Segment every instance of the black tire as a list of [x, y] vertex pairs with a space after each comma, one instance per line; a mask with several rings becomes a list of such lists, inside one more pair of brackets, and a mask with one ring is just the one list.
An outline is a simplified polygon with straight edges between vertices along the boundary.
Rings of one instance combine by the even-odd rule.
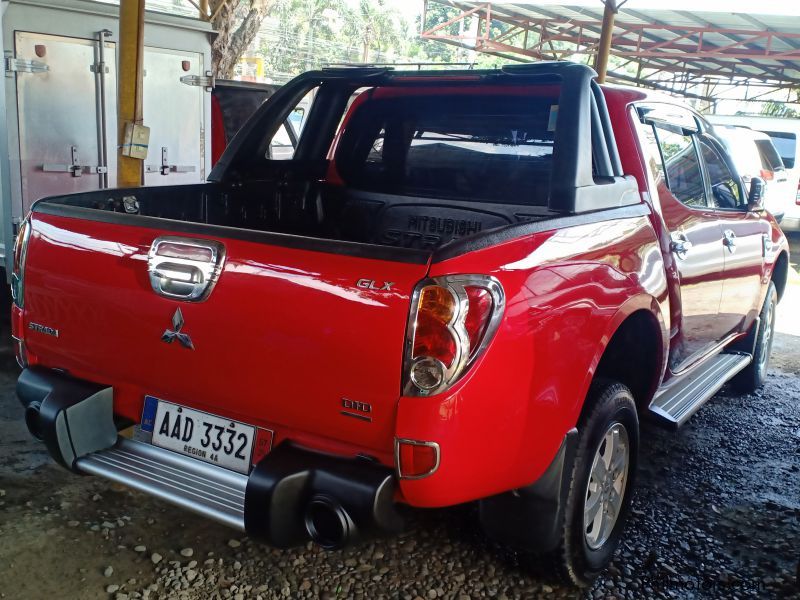
[[748, 344], [746, 348], [739, 346], [747, 352], [753, 352], [753, 359], [750, 364], [732, 379], [732, 386], [739, 394], [746, 394], [753, 393], [764, 385], [768, 371], [770, 354], [774, 337], [775, 311], [777, 304], [777, 293], [774, 283], [770, 282], [762, 308], [759, 315], [758, 329], [754, 325], [750, 334], [745, 339], [743, 344]]
[[[620, 383], [604, 380], [593, 383], [587, 398], [587, 406], [578, 424], [578, 437], [576, 454], [572, 470], [569, 493], [561, 526], [561, 541], [556, 549], [544, 556], [532, 557], [534, 571], [539, 572], [545, 569], [562, 581], [582, 587], [588, 586], [606, 568], [618, 546], [628, 517], [636, 470], [639, 445], [639, 424], [635, 401], [629, 389]], [[589, 493], [589, 483], [593, 461], [597, 452], [601, 450], [606, 434], [619, 426], [623, 427], [627, 434], [629, 445], [627, 474], [622, 485], [621, 507], [609, 535], [596, 547], [592, 548], [587, 538], [591, 535], [584, 527], [584, 512]]]

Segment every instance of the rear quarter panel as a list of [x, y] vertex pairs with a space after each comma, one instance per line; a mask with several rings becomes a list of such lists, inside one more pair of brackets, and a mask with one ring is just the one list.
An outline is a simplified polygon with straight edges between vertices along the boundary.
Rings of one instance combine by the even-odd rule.
[[648, 217], [644, 216], [571, 227], [536, 234], [433, 264], [430, 276], [464, 273], [486, 273], [499, 279], [507, 296], [503, 321], [485, 354], [451, 391], [430, 398], [401, 397], [397, 417], [397, 437], [439, 442], [442, 457], [438, 471], [424, 480], [401, 480], [402, 495], [413, 505], [438, 506], [485, 497], [532, 483], [543, 473], [552, 460], [567, 431], [576, 425], [593, 373], [611, 336], [627, 315], [641, 309], [652, 311], [662, 326], [662, 338], [667, 339], [665, 329], [667, 290], [661, 251]]

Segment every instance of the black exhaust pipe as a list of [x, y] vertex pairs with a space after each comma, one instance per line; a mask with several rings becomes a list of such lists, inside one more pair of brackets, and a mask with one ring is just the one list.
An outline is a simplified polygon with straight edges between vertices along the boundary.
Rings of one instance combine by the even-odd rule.
[[37, 401], [33, 401], [25, 407], [24, 418], [27, 427], [32, 436], [41, 441], [43, 440], [43, 436], [40, 413], [41, 409], [41, 402]]
[[306, 543], [310, 538], [324, 549], [337, 549], [349, 543], [385, 533], [396, 533], [403, 528], [403, 520], [395, 504], [396, 479], [392, 469], [365, 458], [344, 458], [313, 452], [284, 442], [270, 452], [252, 470], [248, 480], [245, 496], [245, 528], [249, 536], [262, 539], [277, 548], [288, 548]]
[[304, 522], [306, 529], [312, 540], [326, 550], [332, 550], [341, 548], [348, 544], [356, 534], [356, 527], [351, 517], [340, 503], [329, 496], [318, 494], [313, 497], [306, 507]]

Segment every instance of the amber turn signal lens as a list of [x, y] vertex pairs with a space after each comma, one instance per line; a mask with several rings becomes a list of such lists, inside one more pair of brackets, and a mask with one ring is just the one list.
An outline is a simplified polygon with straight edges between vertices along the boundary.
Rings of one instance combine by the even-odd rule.
[[456, 311], [456, 300], [453, 294], [446, 288], [437, 286], [427, 286], [420, 291], [419, 308], [417, 313], [412, 358], [425, 357], [434, 358], [441, 362], [445, 367], [451, 366], [456, 356], [456, 341], [448, 326]]

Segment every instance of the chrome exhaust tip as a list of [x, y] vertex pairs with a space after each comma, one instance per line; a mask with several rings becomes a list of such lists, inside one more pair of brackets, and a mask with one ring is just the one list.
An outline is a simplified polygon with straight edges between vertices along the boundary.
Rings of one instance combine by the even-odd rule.
[[326, 550], [332, 550], [344, 547], [355, 536], [356, 528], [351, 517], [338, 501], [325, 495], [315, 495], [308, 504], [306, 508], [304, 521], [306, 529], [312, 540]]

